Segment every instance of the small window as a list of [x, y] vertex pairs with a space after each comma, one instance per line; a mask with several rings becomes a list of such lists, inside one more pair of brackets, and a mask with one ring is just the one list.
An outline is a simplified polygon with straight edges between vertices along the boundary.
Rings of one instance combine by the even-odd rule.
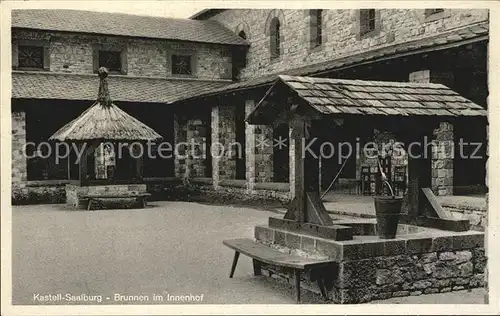
[[375, 30], [376, 22], [376, 14], [375, 9], [361, 9], [360, 12], [360, 34], [363, 35], [371, 32]]
[[311, 10], [311, 47], [313, 48], [322, 45], [323, 41], [323, 34], [322, 29], [323, 25], [323, 10]]
[[238, 36], [243, 39], [246, 40], [247, 38], [247, 34], [246, 36], [245, 30], [244, 32], [243, 30], [239, 32]]
[[183, 55], [172, 55], [172, 74], [179, 75], [191, 75], [192, 73], [191, 60], [191, 56]]
[[111, 72], [121, 72], [122, 68], [121, 53], [120, 51], [107, 51], [101, 50], [103, 51], [99, 51], [99, 67], [105, 67]]
[[279, 19], [275, 17], [275, 18], [272, 19], [270, 27], [270, 46], [271, 58], [276, 58], [280, 56], [280, 24]]
[[425, 9], [425, 15], [426, 17], [436, 14], [443, 13], [444, 11], [444, 9], [440, 8], [436, 8], [438, 9]]
[[38, 46], [18, 45], [18, 68], [31, 68], [44, 69], [44, 50], [43, 46]]

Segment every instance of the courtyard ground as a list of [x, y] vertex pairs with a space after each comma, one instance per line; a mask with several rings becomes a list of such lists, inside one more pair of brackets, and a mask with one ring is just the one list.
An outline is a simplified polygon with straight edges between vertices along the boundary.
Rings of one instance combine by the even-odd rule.
[[[149, 298], [148, 304], [173, 304], [173, 301], [152, 301], [154, 295], [204, 295], [201, 303], [258, 304], [295, 304], [294, 288], [269, 281], [262, 277], [254, 277], [250, 258], [241, 255], [234, 279], [227, 278], [234, 252], [222, 245], [223, 238], [252, 237], [254, 226], [258, 224], [266, 224], [269, 216], [277, 216], [272, 212], [242, 207], [204, 205], [196, 203], [153, 201], [148, 209], [132, 210], [67, 211], [63, 205], [35, 205], [14, 207], [12, 211], [13, 238], [12, 251], [13, 304], [69, 304], [63, 301], [40, 303], [40, 297], [47, 294], [102, 295], [104, 304], [137, 304], [142, 302], [130, 302], [115, 300], [115, 294], [128, 295], [143, 295]], [[390, 299], [375, 303], [483, 303], [483, 288], [470, 291]], [[320, 299], [304, 292], [303, 303], [321, 303]]]

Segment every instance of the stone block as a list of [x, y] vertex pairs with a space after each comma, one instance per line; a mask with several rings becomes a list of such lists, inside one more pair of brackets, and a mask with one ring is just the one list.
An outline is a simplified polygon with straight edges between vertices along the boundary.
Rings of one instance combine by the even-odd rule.
[[439, 259], [445, 261], [449, 261], [454, 260], [458, 257], [454, 254], [456, 253], [451, 252], [447, 251], [449, 252], [444, 252], [439, 254]]
[[426, 294], [432, 294], [437, 293], [440, 291], [436, 288], [428, 288], [424, 289], [423, 293]]
[[470, 279], [470, 283], [469, 284], [471, 288], [482, 287], [484, 287], [485, 279], [485, 278], [484, 274], [475, 274], [477, 275], [473, 275]]
[[300, 249], [301, 241], [301, 237], [298, 235], [290, 233], [286, 233], [286, 246], [290, 248], [296, 249]]
[[350, 242], [352, 241], [348, 241], [343, 243], [343, 256], [344, 260], [355, 260], [365, 258], [382, 256], [384, 252], [384, 243], [379, 241], [366, 241], [362, 243], [356, 241]]
[[301, 241], [301, 247], [300, 249], [307, 252], [307, 251], [311, 252], [316, 250], [315, 239], [304, 236], [302, 236]]
[[408, 239], [406, 242], [407, 253], [412, 254], [426, 253], [431, 252], [432, 246], [432, 238], [419, 238], [417, 239]]
[[[335, 259], [340, 260], [342, 257], [342, 249], [341, 245], [338, 244], [333, 242], [329, 242], [328, 240], [318, 238], [317, 240], [316, 238], [316, 250], [317, 252], [327, 256], [332, 259]], [[344, 255], [344, 259], [346, 259], [345, 257]]]
[[470, 232], [468, 234], [464, 235], [457, 235], [453, 236], [453, 247], [455, 250], [472, 249], [470, 248], [484, 247], [484, 233], [480, 233]]
[[274, 230], [271, 229], [266, 227], [260, 226], [256, 226], [254, 230], [254, 235], [257, 240], [267, 243], [274, 243]]
[[458, 266], [451, 261], [439, 261], [435, 263], [433, 273], [432, 275], [436, 278], [441, 279], [456, 277], [460, 272]]
[[468, 250], [464, 250], [466, 251], [457, 251], [456, 254], [456, 260], [455, 260], [457, 264], [469, 261], [473, 260], [472, 259], [472, 252]]
[[409, 296], [410, 294], [410, 292], [408, 291], [398, 291], [396, 292], [395, 292], [391, 295], [394, 297], [400, 297]]
[[415, 282], [414, 281], [412, 288], [415, 289], [422, 290], [431, 287], [432, 285], [431, 281], [427, 280], [420, 280]]
[[274, 232], [274, 244], [277, 244], [282, 246], [286, 246], [286, 242], [285, 237], [286, 239], [286, 233], [282, 231], [276, 230]]
[[460, 271], [460, 276], [464, 277], [472, 275], [473, 271], [473, 266], [472, 262], [466, 262], [464, 263], [459, 265], [458, 267]]
[[[431, 252], [433, 253], [425, 253], [421, 255], [421, 259], [423, 263], [428, 263], [437, 261], [437, 253], [435, 252]], [[433, 241], [434, 242], [435, 238]]]
[[420, 291], [412, 291], [410, 292], [410, 296], [417, 296], [422, 295], [422, 291], [418, 290]]
[[339, 274], [337, 279], [335, 282], [335, 286], [341, 288], [351, 288], [368, 287], [375, 283], [376, 275], [376, 268], [373, 263], [373, 260], [369, 259], [364, 259], [362, 260], [341, 262], [339, 266]]
[[376, 274], [376, 284], [380, 285], [387, 284], [394, 284], [403, 283], [405, 279], [403, 273], [398, 269], [377, 269]]
[[432, 243], [432, 251], [449, 251], [453, 249], [453, 240], [452, 236], [442, 236], [438, 237], [434, 237]]
[[451, 292], [449, 291], [451, 291], [451, 287], [444, 287], [446, 288], [442, 288], [438, 291], [441, 293]]
[[452, 287], [452, 290], [455, 291], [460, 291], [465, 289], [465, 287], [463, 286], [456, 286]]

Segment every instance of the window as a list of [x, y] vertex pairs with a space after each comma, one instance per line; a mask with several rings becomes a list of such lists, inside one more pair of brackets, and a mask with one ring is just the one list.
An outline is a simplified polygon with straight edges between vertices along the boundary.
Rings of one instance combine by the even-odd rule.
[[360, 12], [360, 35], [363, 35], [371, 32], [375, 30], [376, 24], [376, 10], [374, 9], [361, 9]]
[[99, 51], [99, 67], [105, 67], [111, 72], [121, 72], [122, 67], [121, 56], [121, 52], [119, 51]]
[[179, 75], [192, 75], [192, 73], [191, 56], [185, 55], [172, 55], [172, 74]]
[[[240, 76], [242, 69], [246, 67], [247, 62], [246, 49], [242, 47], [238, 47], [233, 49], [232, 64], [232, 80], [234, 81], [238, 81], [240, 80]], [[238, 33], [238, 36], [246, 40], [247, 38], [246, 34], [243, 30]]]
[[323, 25], [323, 10], [311, 10], [311, 25], [310, 23], [311, 29], [311, 48], [317, 47], [323, 44], [323, 34], [322, 29]]
[[31, 68], [44, 69], [44, 50], [43, 46], [38, 46], [18, 45], [18, 67], [23, 68]]
[[444, 13], [444, 9], [440, 8], [436, 8], [438, 9], [425, 9], [425, 16], [427, 17], [431, 15], [440, 13]]
[[275, 18], [272, 19], [270, 26], [270, 47], [271, 57], [272, 59], [277, 58], [280, 56], [280, 23], [279, 19], [275, 17]]
[[123, 45], [105, 44], [93, 44], [93, 67], [94, 73], [97, 73], [99, 67], [106, 67], [109, 71], [111, 73], [127, 74], [128, 69], [127, 58], [127, 47]]

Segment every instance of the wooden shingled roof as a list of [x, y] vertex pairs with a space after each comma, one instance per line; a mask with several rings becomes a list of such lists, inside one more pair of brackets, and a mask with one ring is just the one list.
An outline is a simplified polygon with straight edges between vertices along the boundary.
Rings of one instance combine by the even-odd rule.
[[[486, 116], [487, 112], [484, 108], [461, 96], [443, 84], [355, 80], [291, 76], [279, 75], [277, 82], [286, 85], [315, 110], [325, 115], [360, 115], [401, 116], [445, 116], [449, 117], [468, 116]], [[249, 122], [259, 124], [266, 116], [265, 96], [248, 118]], [[269, 89], [274, 89], [275, 85]]]
[[98, 72], [100, 77], [99, 84], [98, 97], [96, 102], [79, 116], [56, 131], [49, 139], [64, 142], [87, 141], [95, 140], [126, 141], [157, 141], [162, 139], [162, 136], [146, 125], [130, 115], [118, 107], [113, 103], [109, 94], [107, 78], [108, 74], [107, 68], [101, 67]]

